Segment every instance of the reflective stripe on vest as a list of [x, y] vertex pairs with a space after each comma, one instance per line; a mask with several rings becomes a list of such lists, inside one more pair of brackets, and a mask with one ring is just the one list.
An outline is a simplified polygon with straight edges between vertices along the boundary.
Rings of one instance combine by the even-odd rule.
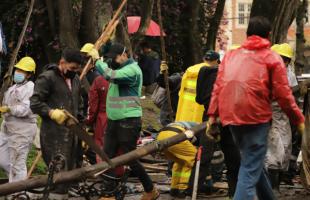
[[195, 103], [196, 99], [195, 101], [195, 96], [189, 95], [185, 95], [187, 94], [183, 95], [183, 98], [190, 101], [194, 101]]
[[172, 177], [187, 178], [189, 178], [191, 174], [191, 172], [176, 172], [172, 171]]
[[196, 88], [197, 82], [196, 80], [187, 80], [186, 85], [193, 88]]
[[121, 109], [122, 108], [137, 108], [141, 106], [140, 99], [139, 97], [131, 96], [127, 96], [125, 97], [109, 97], [109, 99], [110, 101], [108, 106], [111, 108]]

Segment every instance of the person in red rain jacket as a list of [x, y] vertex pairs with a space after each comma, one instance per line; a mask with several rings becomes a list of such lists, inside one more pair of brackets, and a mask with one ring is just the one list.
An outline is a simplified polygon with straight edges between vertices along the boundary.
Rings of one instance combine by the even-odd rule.
[[109, 84], [107, 80], [105, 80], [103, 76], [100, 76], [96, 77], [91, 86], [88, 94], [89, 102], [88, 113], [86, 121], [86, 125], [93, 126], [95, 135], [94, 134], [95, 143], [101, 147], [102, 149], [103, 145], [103, 136], [107, 125], [106, 104], [106, 98], [109, 86]]
[[214, 87], [208, 113], [209, 118], [208, 125], [215, 123], [215, 118], [219, 117], [221, 122], [224, 126], [228, 126], [233, 135], [234, 140], [241, 153], [241, 160], [236, 191], [233, 200], [253, 200], [257, 194], [258, 199], [271, 200], [275, 200], [270, 183], [264, 170], [264, 163], [267, 147], [267, 138], [272, 117], [271, 103], [273, 99], [277, 101], [280, 106], [290, 119], [292, 123], [297, 125], [300, 132], [304, 132], [304, 118], [295, 101], [288, 83], [286, 68], [281, 57], [270, 49], [270, 41], [268, 40], [271, 29], [271, 25], [267, 18], [259, 16], [250, 19], [247, 31], [247, 39], [240, 48], [228, 52], [220, 65], [216, 81]]

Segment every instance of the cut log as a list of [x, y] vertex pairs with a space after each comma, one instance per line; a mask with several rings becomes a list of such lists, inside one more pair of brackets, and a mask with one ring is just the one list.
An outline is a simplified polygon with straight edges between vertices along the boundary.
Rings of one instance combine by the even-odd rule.
[[[170, 146], [172, 146], [188, 139], [201, 132], [201, 131], [205, 131], [206, 127], [205, 123], [193, 127], [195, 128], [186, 131], [182, 134], [179, 134], [167, 139], [154, 142], [135, 150], [112, 159], [113, 166], [117, 167], [125, 164], [133, 160], [136, 160], [144, 156], [157, 151], [160, 151]], [[68, 183], [91, 177], [95, 174], [109, 168], [109, 165], [105, 162], [103, 162], [98, 164], [77, 169], [71, 171], [61, 172], [54, 175], [53, 183], [55, 184]], [[31, 179], [0, 185], [0, 196], [14, 193], [27, 190], [36, 188], [43, 187], [47, 184], [47, 178], [49, 178], [46, 175], [42, 176], [35, 177]]]

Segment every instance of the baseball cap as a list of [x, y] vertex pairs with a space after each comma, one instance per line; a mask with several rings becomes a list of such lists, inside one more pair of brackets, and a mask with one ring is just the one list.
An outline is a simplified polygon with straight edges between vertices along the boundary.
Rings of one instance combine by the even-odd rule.
[[121, 55], [122, 54], [126, 51], [126, 47], [124, 45], [117, 43], [113, 44], [112, 44], [109, 49], [106, 55], [104, 55], [108, 58], [110, 58], [114, 59], [117, 55]]
[[215, 60], [219, 60], [220, 58], [220, 57], [219, 53], [216, 52], [212, 50], [208, 50], [205, 55], [204, 58], [206, 60], [214, 61]]

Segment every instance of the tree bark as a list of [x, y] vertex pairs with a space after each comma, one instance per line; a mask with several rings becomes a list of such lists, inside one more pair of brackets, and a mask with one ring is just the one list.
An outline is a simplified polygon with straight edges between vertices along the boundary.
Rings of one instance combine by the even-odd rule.
[[[303, 1], [299, 3], [299, 5], [296, 18], [296, 26], [297, 24], [296, 31], [296, 50], [295, 69], [298, 75], [299, 74], [303, 71], [309, 71], [309, 65], [306, 65], [306, 61], [307, 62], [304, 54], [305, 50], [305, 43], [304, 30], [304, 26], [306, 19], [307, 15], [306, 14], [307, 12], [308, 2], [307, 0], [303, 0]], [[308, 67], [307, 69], [305, 68]]]
[[218, 0], [215, 13], [211, 20], [209, 22], [209, 27], [207, 35], [206, 48], [206, 49], [215, 50], [217, 36], [218, 30], [220, 25], [224, 10], [226, 0]]
[[154, 0], [143, 0], [143, 3], [142, 3], [140, 8], [141, 12], [141, 20], [139, 28], [137, 32], [138, 35], [144, 35], [148, 28], [150, 24], [153, 12], [153, 10]]
[[80, 48], [78, 39], [77, 32], [74, 27], [74, 23], [72, 9], [72, 1], [70, 0], [58, 0], [59, 21], [59, 35], [61, 48]]
[[287, 33], [289, 28], [296, 16], [296, 11], [298, 4], [299, 0], [253, 0], [252, 8], [250, 17], [259, 16], [263, 16], [267, 17], [270, 21], [272, 25], [272, 29], [270, 39], [273, 44], [286, 42], [287, 37]]
[[[131, 42], [129, 38], [129, 35], [127, 29], [127, 20], [123, 18], [122, 17], [121, 22], [117, 27], [115, 34], [115, 41], [123, 44], [128, 48], [130, 56], [134, 55], [133, 54], [133, 50]], [[118, 8], [121, 2], [122, 1], [116, 0], [114, 1], [112, 1], [112, 5], [113, 9], [114, 10]], [[123, 11], [122, 16], [126, 16], [126, 14], [124, 10], [126, 10], [127, 6], [127, 4]]]
[[201, 36], [198, 27], [199, 13], [200, 9], [200, 5], [199, 0], [190, 0], [192, 1], [188, 1], [190, 6], [190, 16], [188, 29], [189, 49], [189, 53], [191, 61], [191, 65], [202, 61], [201, 40]]
[[[188, 136], [192, 135], [196, 135], [205, 131], [206, 127], [206, 122], [196, 126], [190, 130], [188, 130], [184, 133], [178, 134], [174, 136], [167, 139], [154, 142], [130, 152], [114, 158], [111, 161], [115, 167], [123, 165], [133, 160], [136, 160], [147, 155], [157, 151], [161, 151], [169, 147], [179, 143], [188, 139], [187, 135]], [[106, 162], [103, 162], [98, 164], [77, 169], [65, 172], [61, 172], [54, 175], [53, 180], [53, 184], [68, 183], [79, 180], [87, 178], [93, 175], [109, 168]], [[47, 175], [43, 176], [38, 176], [31, 179], [10, 183], [0, 185], [0, 194], [1, 196], [27, 190], [41, 187], [46, 185], [47, 181]]]
[[113, 11], [113, 9], [110, 1], [99, 1], [98, 6], [99, 7], [97, 17], [97, 23], [96, 28], [97, 26], [97, 32], [99, 32], [101, 34], [103, 31], [105, 26], [108, 24], [112, 17]]
[[154, 0], [143, 0], [140, 7], [141, 14], [141, 18], [140, 25], [138, 30], [134, 35], [132, 39], [132, 41], [133, 51], [136, 52], [136, 50], [142, 41], [147, 30], [150, 24], [153, 12], [154, 2]]
[[272, 25], [271, 40], [272, 43], [282, 43], [287, 41], [287, 36], [288, 30], [293, 21], [296, 17], [296, 11], [298, 4], [299, 0], [282, 0], [284, 1], [279, 1], [279, 3], [277, 7], [277, 11], [274, 13], [278, 13], [277, 14]]
[[54, 7], [55, 9], [54, 1], [52, 0], [45, 0], [46, 5], [48, 14], [49, 23], [51, 32], [52, 32], [52, 35], [55, 35], [56, 33], [56, 28], [55, 15], [55, 11]]
[[[53, 33], [52, 26], [50, 23], [52, 22], [56, 23], [55, 15], [54, 14], [50, 14], [46, 15], [48, 11], [49, 12], [55, 12], [53, 6], [53, 11], [49, 10], [49, 6], [45, 5], [43, 1], [36, 1], [34, 7], [35, 5], [35, 10], [39, 10], [41, 12], [35, 12], [33, 18], [34, 24], [38, 24], [34, 27], [35, 37], [36, 35], [35, 40], [41, 45], [44, 50], [43, 56], [44, 54], [46, 58], [40, 58], [43, 59], [45, 63], [48, 62], [56, 62], [57, 60], [57, 54], [55, 50], [52, 45], [53, 41], [57, 34]], [[40, 73], [41, 69], [37, 67], [36, 73]], [[50, 26], [44, 26], [44, 24], [48, 23], [48, 21]], [[54, 19], [50, 19], [52, 15]], [[47, 8], [47, 10], [44, 9]]]
[[83, 0], [82, 3], [82, 8], [80, 24], [80, 31], [79, 36], [81, 44], [89, 43], [87, 42], [93, 43], [96, 41], [99, 36], [98, 30], [96, 24], [97, 26], [97, 12], [98, 14], [97, 8], [98, 4], [97, 6], [96, 0]]

